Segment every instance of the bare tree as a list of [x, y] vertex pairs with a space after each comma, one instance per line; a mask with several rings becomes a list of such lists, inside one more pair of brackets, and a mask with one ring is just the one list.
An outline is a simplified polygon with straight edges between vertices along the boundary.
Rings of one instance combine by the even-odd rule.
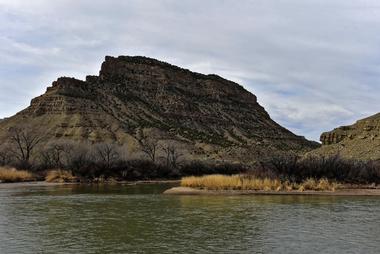
[[139, 136], [137, 139], [142, 150], [152, 161], [153, 162], [157, 161], [156, 160], [156, 155], [158, 148], [158, 140], [151, 137], [149, 137], [141, 131]]
[[0, 150], [0, 165], [2, 166], [10, 164], [12, 160], [12, 156], [13, 157], [10, 151], [10, 148], [7, 146], [2, 146]]
[[104, 143], [100, 144], [99, 143], [96, 147], [96, 154], [100, 160], [107, 168], [107, 169], [111, 168], [114, 163], [120, 158], [120, 155], [118, 151], [117, 152], [117, 147], [115, 147], [115, 145]]
[[52, 143], [48, 145], [48, 147], [40, 152], [40, 158], [43, 164], [47, 167], [58, 168], [62, 168], [64, 163], [63, 164], [63, 159], [64, 155], [68, 149], [66, 149], [66, 145], [63, 143]]
[[93, 157], [93, 153], [90, 152], [90, 148], [87, 144], [70, 142], [65, 144], [64, 145], [64, 155], [66, 166], [70, 169], [75, 173], [76, 173], [82, 170], [92, 162], [94, 158]]
[[163, 147], [163, 151], [165, 152], [166, 156], [166, 163], [168, 167], [176, 168], [178, 164], [178, 159], [183, 155], [179, 153], [174, 145], [170, 144], [167, 145]]
[[31, 154], [35, 147], [41, 142], [42, 138], [42, 136], [35, 133], [32, 133], [29, 128], [28, 130], [25, 126], [25, 128], [14, 128], [10, 129], [9, 136], [11, 143], [15, 144], [15, 149], [13, 150], [12, 151], [19, 161], [28, 165], [30, 160]]

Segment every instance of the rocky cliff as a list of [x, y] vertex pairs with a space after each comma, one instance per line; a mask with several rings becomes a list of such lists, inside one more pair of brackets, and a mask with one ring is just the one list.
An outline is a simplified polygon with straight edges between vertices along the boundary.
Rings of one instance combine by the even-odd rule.
[[331, 155], [340, 153], [341, 157], [365, 160], [372, 159], [380, 159], [380, 113], [358, 121], [354, 124], [349, 126], [342, 126], [329, 132], [322, 133], [320, 139], [323, 145], [321, 148], [311, 152], [312, 154], [325, 155]]
[[103, 142], [115, 142], [128, 145], [131, 154], [139, 150], [136, 139], [137, 135], [142, 132], [164, 144], [170, 142], [176, 145], [188, 159], [205, 159], [250, 162], [256, 161], [276, 152], [303, 152], [314, 148], [318, 145], [292, 133], [272, 120], [266, 111], [258, 104], [255, 96], [239, 85], [215, 75], [205, 75], [193, 72], [151, 58], [123, 56], [114, 57], [106, 56], [98, 76], [87, 76], [85, 81], [64, 77], [54, 81], [44, 94], [32, 100], [30, 106], [24, 110], [0, 123], [0, 139], [6, 139], [8, 128], [27, 125], [31, 130], [42, 133], [46, 140], [68, 139], [78, 141]]

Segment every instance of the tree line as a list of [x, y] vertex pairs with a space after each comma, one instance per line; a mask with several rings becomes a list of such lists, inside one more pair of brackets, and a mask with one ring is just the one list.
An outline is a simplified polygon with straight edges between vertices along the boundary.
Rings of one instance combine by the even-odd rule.
[[112, 177], [121, 180], [175, 179], [184, 176], [194, 175], [196, 176], [210, 174], [229, 174], [248, 173], [260, 178], [277, 178], [293, 182], [301, 182], [310, 178], [317, 179], [325, 178], [339, 182], [363, 184], [372, 183], [380, 184], [380, 161], [362, 161], [342, 158], [338, 155], [330, 156], [307, 157], [287, 154], [275, 154], [256, 164], [248, 167], [240, 164], [201, 162], [203, 161], [187, 161], [183, 159], [184, 155], [178, 150], [174, 144], [159, 144], [158, 140], [154, 139], [143, 133], [137, 134], [137, 139], [143, 158], [128, 158], [125, 147], [115, 144], [106, 143], [90, 144], [66, 141], [51, 142], [45, 145], [43, 136], [35, 133], [26, 128], [22, 129], [13, 128], [9, 131], [8, 144], [0, 146], [0, 166], [10, 166], [20, 169], [27, 169], [38, 172], [54, 169], [64, 169], [72, 171], [74, 175], [90, 179], [101, 177]]
[[151, 137], [142, 132], [137, 134], [137, 141], [143, 158], [128, 158], [125, 146], [109, 143], [99, 143], [95, 144], [72, 142], [74, 141], [60, 141], [45, 143], [43, 135], [34, 132], [27, 128], [12, 128], [9, 132], [8, 140], [7, 144], [0, 147], [0, 165], [5, 166], [11, 166], [20, 169], [27, 169], [36, 172], [42, 172], [54, 169], [63, 169], [70, 170], [75, 175], [89, 179], [114, 177], [120, 180], [174, 179], [188, 175], [198, 175], [218, 173], [230, 174], [234, 174], [246, 171], [245, 167], [241, 165], [235, 165], [223, 163], [208, 163], [197, 161], [187, 161], [183, 159], [184, 155], [180, 152], [174, 144], [169, 143], [163, 144], [159, 144], [158, 140]]

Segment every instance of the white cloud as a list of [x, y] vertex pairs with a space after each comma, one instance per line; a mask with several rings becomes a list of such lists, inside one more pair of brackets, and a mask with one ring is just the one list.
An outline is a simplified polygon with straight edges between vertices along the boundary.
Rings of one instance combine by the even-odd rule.
[[379, 53], [380, 49], [380, 4], [373, 0], [323, 0], [260, 0], [224, 1], [176, 0], [78, 1], [71, 0], [43, 1], [0, 0], [0, 113], [0, 117], [10, 115], [28, 105], [30, 98], [44, 92], [46, 86], [58, 76], [76, 76], [81, 79], [87, 74], [96, 74], [105, 55], [146, 55], [201, 72], [209, 73], [213, 72], [238, 82], [257, 95], [259, 101], [276, 121], [299, 134], [316, 140], [321, 132], [343, 124], [348, 124], [361, 117], [379, 111], [380, 103], [377, 99], [380, 83]]

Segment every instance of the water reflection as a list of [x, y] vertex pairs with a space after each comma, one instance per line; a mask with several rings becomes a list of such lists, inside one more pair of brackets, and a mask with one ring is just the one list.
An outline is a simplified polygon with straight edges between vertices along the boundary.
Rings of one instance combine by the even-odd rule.
[[380, 231], [380, 198], [301, 196], [165, 196], [158, 194], [171, 186], [167, 185], [152, 184], [148, 185], [124, 186], [118, 185], [104, 186], [61, 186], [0, 189], [0, 253], [182, 253], [207, 253], [212, 252], [229, 253], [376, 253], [380, 246], [378, 242]]

